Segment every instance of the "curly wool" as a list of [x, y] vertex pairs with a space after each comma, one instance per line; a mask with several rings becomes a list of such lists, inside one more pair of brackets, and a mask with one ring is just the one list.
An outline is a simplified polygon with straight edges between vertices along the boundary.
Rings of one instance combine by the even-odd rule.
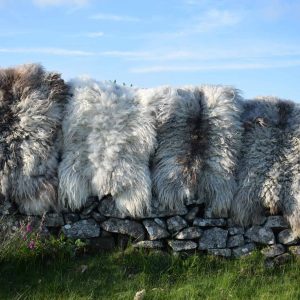
[[299, 130], [300, 118], [300, 109], [294, 103], [276, 98], [268, 97], [263, 97], [258, 99], [247, 101], [244, 105], [244, 112], [242, 118], [244, 126], [243, 144], [241, 154], [240, 167], [238, 171], [238, 190], [232, 205], [232, 209], [233, 215], [236, 221], [243, 225], [259, 223], [261, 218], [265, 215], [265, 209], [269, 210], [272, 215], [281, 212], [291, 226], [295, 235], [300, 236], [300, 208], [299, 185], [300, 179], [299, 164], [300, 128]]
[[67, 88], [59, 74], [45, 72], [41, 66], [36, 64], [30, 64], [14, 68], [0, 70], [0, 193], [5, 198], [16, 202], [24, 212], [39, 214], [47, 211], [51, 208], [57, 208], [57, 187], [58, 183], [57, 176], [59, 141], [59, 132], [61, 127], [62, 113], [62, 106], [67, 93]]
[[60, 201], [73, 210], [82, 207], [89, 196], [97, 195], [100, 199], [108, 194], [114, 198], [117, 209], [124, 214], [135, 217], [141, 217], [149, 212], [151, 205], [151, 182], [149, 166], [149, 159], [155, 148], [155, 120], [150, 109], [148, 109], [146, 103], [139, 94], [138, 90], [118, 85], [110, 82], [101, 83], [88, 79], [80, 79], [70, 83], [73, 95], [66, 108], [65, 118], [63, 124], [63, 133], [64, 139], [62, 163], [59, 168], [60, 183], [59, 188]]
[[240, 115], [241, 111], [240, 98], [238, 91], [230, 87], [218, 86], [202, 86], [197, 88], [187, 87], [182, 89], [166, 88], [160, 90], [160, 100], [157, 117], [158, 121], [157, 134], [158, 146], [153, 163], [153, 189], [159, 203], [167, 209], [180, 209], [186, 201], [196, 199], [201, 203], [205, 203], [210, 206], [214, 215], [219, 216], [226, 216], [231, 204], [236, 185], [234, 176], [237, 160], [237, 154], [240, 150], [241, 132]]

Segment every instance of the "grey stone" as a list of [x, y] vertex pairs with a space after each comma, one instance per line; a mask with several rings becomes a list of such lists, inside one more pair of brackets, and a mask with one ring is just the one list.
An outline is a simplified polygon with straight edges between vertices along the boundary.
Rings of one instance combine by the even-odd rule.
[[133, 244], [134, 249], [135, 248], [139, 248], [154, 249], [159, 249], [164, 248], [164, 245], [162, 241], [140, 241], [140, 242]]
[[206, 209], [205, 207], [204, 214], [204, 218], [209, 218], [207, 219], [214, 218], [214, 215], [211, 207], [207, 207]]
[[106, 197], [104, 198], [103, 198], [98, 206], [98, 212], [103, 215], [107, 217], [112, 217], [122, 219], [124, 219], [129, 216], [123, 212], [119, 211], [116, 206], [115, 201], [112, 197]]
[[267, 227], [274, 229], [287, 229], [289, 227], [286, 221], [285, 220], [282, 216], [269, 216], [264, 226]]
[[80, 219], [83, 220], [89, 219], [92, 217], [89, 215], [80, 214]]
[[63, 233], [68, 237], [73, 238], [89, 238], [98, 237], [100, 234], [100, 227], [96, 222], [94, 219], [89, 219], [85, 220], [81, 220], [71, 224], [64, 225], [62, 228]]
[[232, 253], [231, 249], [226, 248], [224, 249], [209, 249], [207, 250], [209, 254], [216, 256], [229, 257], [231, 257]]
[[200, 250], [204, 250], [218, 248], [226, 248], [227, 237], [228, 235], [228, 231], [220, 228], [215, 227], [215, 228], [205, 230], [199, 242], [199, 248]]
[[45, 215], [44, 221], [44, 225], [47, 227], [60, 227], [64, 225], [65, 224], [64, 221], [63, 215], [58, 213], [49, 213]]
[[250, 254], [252, 252], [256, 249], [256, 245], [253, 243], [249, 243], [242, 246], [232, 249], [233, 255], [235, 257], [239, 257]]
[[194, 207], [189, 210], [189, 211], [184, 217], [187, 221], [192, 222], [196, 217], [199, 212], [199, 207]]
[[166, 229], [159, 225], [155, 221], [151, 220], [144, 220], [143, 223], [149, 235], [150, 240], [153, 240], [162, 239], [170, 236], [169, 232]]
[[6, 200], [2, 202], [1, 201], [0, 199], [0, 215], [11, 215], [17, 213], [17, 210], [14, 205], [10, 202]]
[[226, 226], [226, 220], [221, 218], [222, 219], [210, 219], [200, 218], [196, 218], [193, 223], [193, 226], [206, 227], [221, 227]]
[[253, 224], [256, 225], [262, 225], [266, 222], [267, 218], [267, 217], [263, 215], [259, 215], [253, 220]]
[[180, 240], [184, 240], [189, 239], [187, 240], [194, 239], [200, 238], [203, 232], [203, 230], [198, 227], [188, 227], [179, 232], [175, 237], [175, 238]]
[[187, 222], [182, 217], [178, 216], [175, 216], [168, 219], [167, 218], [167, 223], [168, 229], [170, 232], [174, 232], [174, 233], [179, 231], [188, 226]]
[[115, 218], [110, 218], [102, 223], [101, 226], [103, 229], [109, 232], [119, 233], [123, 234], [128, 235], [138, 240], [144, 240], [145, 234], [143, 226], [139, 223], [135, 221], [127, 220], [123, 220]]
[[192, 250], [197, 248], [197, 243], [196, 243], [192, 241], [182, 241], [174, 240], [170, 240], [169, 239], [168, 244], [173, 250], [173, 251], [177, 252], [182, 251]]
[[293, 245], [297, 244], [298, 240], [298, 238], [294, 236], [292, 230], [290, 229], [286, 229], [282, 231], [278, 234], [278, 241], [281, 243], [285, 245]]
[[162, 217], [166, 217], [178, 215], [186, 215], [188, 211], [186, 207], [184, 206], [174, 209], [170, 209], [162, 210], [160, 206], [158, 207], [153, 207], [152, 210], [143, 216], [145, 218], [151, 218]]
[[269, 228], [264, 227], [257, 225], [255, 225], [253, 226], [247, 230], [245, 236], [251, 240], [257, 243], [269, 245], [271, 245], [275, 243], [275, 237], [273, 231]]
[[108, 237], [106, 237], [100, 236], [102, 237], [93, 238], [88, 240], [89, 246], [92, 250], [113, 250], [116, 246], [114, 238], [112, 236]]
[[88, 197], [83, 206], [84, 208], [88, 208], [89, 207], [95, 203], [99, 202], [99, 200], [97, 196], [92, 196]]
[[66, 224], [71, 224], [76, 222], [80, 220], [80, 216], [78, 214], [74, 213], [68, 213], [64, 214], [64, 220]]
[[85, 207], [81, 213], [81, 215], [88, 215], [98, 206], [98, 202], [94, 202], [90, 205], [91, 206]]
[[231, 248], [236, 247], [243, 246], [245, 244], [244, 237], [242, 234], [238, 234], [238, 235], [229, 236], [227, 243], [227, 247]]
[[167, 226], [165, 221], [159, 218], [154, 218], [154, 221], [160, 226], [166, 229], [167, 229]]
[[93, 211], [92, 214], [92, 218], [96, 221], [100, 223], [101, 222], [105, 221], [106, 219], [106, 217], [97, 212]]
[[297, 246], [291, 246], [290, 245], [289, 250], [293, 255], [297, 256], [300, 256], [300, 247], [299, 245]]
[[231, 235], [244, 234], [245, 232], [244, 228], [240, 226], [235, 226], [233, 227], [229, 227], [228, 230], [229, 234]]
[[276, 265], [282, 265], [286, 263], [292, 259], [292, 258], [291, 254], [287, 253], [285, 253], [283, 254], [278, 256], [273, 259], [273, 260]]
[[285, 249], [285, 247], [281, 244], [275, 244], [261, 250], [261, 252], [264, 256], [268, 258], [272, 258], [282, 254], [286, 252]]

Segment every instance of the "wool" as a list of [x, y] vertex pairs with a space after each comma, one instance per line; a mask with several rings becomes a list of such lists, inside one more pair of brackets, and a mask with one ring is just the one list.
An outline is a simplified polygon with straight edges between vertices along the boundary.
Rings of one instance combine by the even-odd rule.
[[147, 100], [142, 98], [142, 91], [132, 88], [118, 85], [111, 82], [99, 82], [85, 78], [70, 82], [71, 90], [73, 95], [66, 107], [65, 118], [63, 124], [63, 150], [62, 161], [59, 168], [59, 176], [60, 180], [59, 191], [60, 203], [73, 209], [82, 207], [89, 196], [97, 196], [101, 199], [109, 194], [113, 197], [117, 210], [129, 216], [136, 217], [142, 217], [151, 210], [151, 180], [149, 166], [150, 157], [154, 150], [156, 142], [155, 135], [155, 120], [152, 110], [147, 108]]
[[210, 206], [215, 216], [226, 216], [230, 207], [236, 185], [234, 174], [241, 142], [241, 127], [240, 118], [241, 108], [239, 92], [231, 87], [206, 85], [198, 87], [185, 87], [181, 89], [167, 88], [160, 91], [160, 101], [158, 105], [157, 120], [157, 134], [158, 146], [153, 161], [153, 191], [158, 200], [159, 204], [167, 209], [179, 209], [187, 202], [194, 199], [199, 203], [205, 203]]
[[232, 207], [233, 216], [236, 221], [242, 225], [246, 225], [259, 223], [261, 219], [265, 214], [267, 209], [272, 214], [282, 213], [289, 223], [295, 235], [300, 236], [300, 208], [299, 185], [300, 180], [299, 165], [300, 111], [299, 106], [289, 101], [273, 97], [263, 97], [253, 100], [249, 100], [244, 103], [244, 112], [242, 116], [242, 121], [244, 125], [243, 142], [239, 167], [237, 175], [238, 181], [238, 189]]
[[52, 208], [57, 208], [57, 187], [58, 183], [57, 174], [59, 147], [59, 133], [61, 126], [63, 103], [67, 93], [67, 87], [58, 73], [47, 73], [39, 64], [31, 64], [7, 69], [0, 69], [0, 193], [2, 197], [17, 203], [22, 211], [29, 213], [40, 214]]

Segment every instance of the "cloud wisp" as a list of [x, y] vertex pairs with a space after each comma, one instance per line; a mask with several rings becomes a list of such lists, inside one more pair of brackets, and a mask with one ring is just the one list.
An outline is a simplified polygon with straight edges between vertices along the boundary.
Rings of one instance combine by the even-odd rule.
[[33, 0], [33, 2], [34, 4], [42, 7], [51, 6], [65, 6], [63, 5], [72, 6], [77, 6], [77, 7], [86, 5], [91, 1], [89, 0]]
[[140, 18], [124, 15], [107, 14], [99, 13], [97, 14], [93, 14], [95, 15], [90, 16], [90, 19], [106, 21], [121, 22], [139, 22], [140, 20]]

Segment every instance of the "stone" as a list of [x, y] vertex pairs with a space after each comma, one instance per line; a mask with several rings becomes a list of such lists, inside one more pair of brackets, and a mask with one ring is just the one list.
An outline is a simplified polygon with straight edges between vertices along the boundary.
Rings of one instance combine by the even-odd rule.
[[80, 218], [78, 214], [74, 213], [66, 213], [65, 212], [64, 217], [65, 224], [71, 224], [76, 222], [80, 220]]
[[64, 225], [65, 224], [64, 221], [63, 215], [59, 213], [48, 213], [45, 215], [44, 222], [44, 226], [49, 227], [60, 227]]
[[80, 219], [83, 220], [89, 219], [92, 217], [89, 215], [80, 214]]
[[291, 254], [287, 253], [285, 253], [280, 255], [273, 258], [267, 258], [265, 262], [265, 266], [270, 269], [275, 267], [276, 266], [281, 266], [285, 264], [291, 260], [292, 258]]
[[0, 215], [11, 215], [17, 213], [17, 208], [9, 201], [5, 200], [2, 202], [0, 198]]
[[252, 252], [256, 249], [256, 245], [253, 243], [249, 243], [242, 246], [232, 249], [233, 256], [235, 257], [239, 257], [250, 254]]
[[285, 247], [281, 244], [275, 244], [261, 250], [261, 253], [267, 258], [272, 258], [282, 254], [286, 252], [285, 249]]
[[203, 232], [203, 230], [198, 227], [188, 227], [179, 232], [175, 237], [175, 238], [180, 240], [184, 240], [188, 239], [188, 240], [200, 238]]
[[293, 255], [297, 256], [300, 256], [300, 247], [299, 245], [297, 246], [291, 246], [290, 245], [289, 250]]
[[269, 216], [264, 226], [269, 228], [276, 229], [287, 229], [289, 227], [287, 223], [283, 217], [281, 216]]
[[264, 227], [257, 225], [255, 225], [253, 226], [247, 230], [245, 236], [251, 240], [251, 241], [262, 244], [271, 245], [275, 243], [275, 237], [273, 231], [269, 228]]
[[176, 252], [183, 251], [192, 250], [197, 248], [197, 243], [196, 243], [192, 241], [182, 241], [174, 240], [170, 240], [169, 239], [168, 244], [172, 249], [172, 250]]
[[187, 222], [191, 222], [197, 217], [197, 213], [198, 214], [200, 209], [198, 208], [200, 207], [194, 207], [190, 209], [188, 213], [184, 216], [185, 220], [189, 221]]
[[228, 230], [221, 229], [221, 228], [216, 227], [214, 228], [205, 230], [202, 236], [199, 241], [199, 249], [202, 250], [212, 249], [219, 248], [226, 248], [227, 238], [228, 234]]
[[100, 202], [100, 203], [97, 208], [99, 213], [107, 217], [111, 217], [115, 218], [124, 219], [129, 216], [123, 212], [119, 211], [116, 206], [115, 201], [111, 196], [105, 196]]
[[230, 248], [242, 246], [245, 244], [244, 236], [242, 234], [238, 234], [238, 235], [229, 236], [227, 243], [227, 247]]
[[134, 246], [132, 247], [136, 248], [153, 249], [160, 249], [164, 248], [164, 243], [161, 241], [141, 241], [132, 245]]
[[227, 257], [231, 257], [232, 253], [232, 250], [227, 248], [223, 249], [208, 249], [207, 252], [212, 255], [217, 256]]
[[104, 221], [101, 225], [101, 227], [105, 230], [109, 232], [124, 234], [132, 237], [136, 239], [137, 240], [144, 240], [145, 236], [145, 234], [143, 226], [139, 223], [135, 221], [129, 220], [125, 220], [114, 218], [109, 218], [108, 220]]
[[193, 226], [206, 227], [221, 227], [226, 226], [226, 220], [221, 218], [222, 219], [212, 219], [200, 218], [196, 218], [193, 223]]
[[244, 228], [240, 226], [232, 226], [234, 227], [229, 227], [228, 229], [229, 235], [235, 235], [244, 234], [245, 232]]
[[267, 218], [267, 217], [263, 215], [259, 215], [257, 216], [256, 217], [254, 221], [253, 219], [253, 224], [256, 225], [262, 225], [266, 222]]
[[157, 224], [165, 229], [167, 229], [167, 226], [165, 221], [159, 218], [154, 218], [155, 223], [157, 223]]
[[87, 215], [91, 214], [92, 211], [98, 206], [98, 202], [94, 202], [90, 205], [91, 206], [85, 207], [81, 213], [81, 215]]
[[113, 250], [115, 247], [116, 246], [114, 238], [112, 236], [108, 237], [106, 237], [100, 236], [102, 237], [93, 238], [88, 240], [89, 249], [90, 248], [93, 250]]
[[154, 240], [166, 238], [170, 236], [169, 232], [163, 227], [159, 225], [158, 224], [158, 223], [153, 220], [144, 220], [143, 223], [149, 235], [149, 239], [152, 240]]
[[106, 219], [106, 217], [97, 212], [93, 211], [92, 214], [92, 218], [96, 221], [100, 223], [101, 222], [105, 221]]
[[170, 209], [162, 210], [160, 205], [157, 207], [152, 207], [152, 210], [146, 214], [145, 213], [144, 218], [148, 218], [165, 217], [174, 216], [178, 215], [179, 216], [186, 215], [188, 212], [187, 208], [184, 206], [174, 209]]
[[279, 243], [281, 243], [285, 245], [293, 245], [297, 244], [298, 240], [298, 238], [294, 236], [292, 230], [290, 229], [286, 229], [282, 231], [278, 234], [278, 239]]
[[85, 202], [83, 206], [83, 208], [88, 208], [95, 203], [99, 202], [99, 200], [97, 196], [89, 196]]
[[146, 294], [146, 290], [144, 288], [143, 290], [136, 292], [136, 293], [133, 300], [142, 300], [144, 299]]
[[175, 216], [168, 219], [167, 220], [167, 226], [169, 231], [174, 233], [179, 231], [188, 226], [187, 222], [182, 217], [178, 216]]
[[63, 225], [62, 230], [66, 237], [73, 238], [90, 238], [97, 237], [99, 236], [101, 231], [99, 226], [94, 219], [89, 219], [85, 220], [81, 220], [71, 224]]

